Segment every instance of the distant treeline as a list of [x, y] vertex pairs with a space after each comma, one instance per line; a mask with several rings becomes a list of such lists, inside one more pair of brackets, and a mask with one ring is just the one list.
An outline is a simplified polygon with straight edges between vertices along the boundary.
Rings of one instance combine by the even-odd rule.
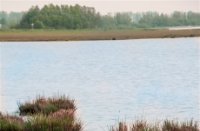
[[158, 27], [179, 26], [200, 26], [200, 13], [191, 12], [180, 12], [176, 11], [169, 15], [155, 12], [135, 13], [125, 12], [127, 13], [119, 13], [103, 15], [96, 11], [95, 8], [77, 5], [72, 6], [64, 5], [59, 5], [61, 6], [51, 4], [50, 5], [46, 5], [41, 9], [37, 6], [33, 6], [26, 12], [17, 13], [13, 12], [9, 14], [5, 12], [0, 12], [0, 22], [2, 27], [9, 28], [27, 28], [50, 29], [76, 29], [109, 28], [107, 29], [114, 28], [151, 28]]
[[0, 20], [1, 28], [7, 28], [5, 29], [10, 28], [14, 28], [18, 25], [19, 25], [20, 22], [24, 14], [24, 12], [13, 12], [7, 13], [3, 11], [1, 12], [0, 13]]

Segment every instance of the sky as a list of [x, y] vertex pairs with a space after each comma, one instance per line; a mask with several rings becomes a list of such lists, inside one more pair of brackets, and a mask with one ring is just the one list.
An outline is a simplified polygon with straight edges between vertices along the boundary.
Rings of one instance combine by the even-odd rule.
[[60, 5], [61, 4], [75, 5], [76, 4], [88, 6], [93, 7], [95, 7], [96, 10], [102, 14], [112, 13], [119, 12], [137, 12], [156, 11], [162, 13], [170, 13], [174, 11], [189, 11], [200, 12], [200, 0], [0, 0], [0, 11], [5, 11], [9, 12], [14, 11], [27, 11], [30, 7], [34, 5], [39, 5], [37, 6], [42, 7], [46, 4], [50, 4], [51, 3]]

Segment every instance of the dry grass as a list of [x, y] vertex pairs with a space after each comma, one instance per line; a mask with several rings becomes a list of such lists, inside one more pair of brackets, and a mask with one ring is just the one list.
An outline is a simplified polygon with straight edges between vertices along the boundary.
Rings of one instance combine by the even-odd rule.
[[36, 98], [37, 99], [31, 102], [26, 102], [23, 104], [19, 104], [19, 109], [20, 115], [31, 115], [40, 113], [48, 115], [51, 113], [55, 112], [61, 109], [67, 110], [71, 110], [75, 111], [76, 109], [75, 105], [74, 100], [72, 100], [64, 96], [59, 96], [61, 97], [46, 98], [42, 97]]
[[111, 127], [110, 131], [200, 131], [200, 130], [198, 122], [194, 122], [193, 120], [186, 122], [179, 122], [166, 120], [161, 124], [157, 123], [153, 124], [149, 124], [145, 121], [136, 121], [135, 123], [128, 125], [127, 123], [123, 122], [119, 122], [118, 126], [117, 127], [113, 126]]
[[0, 41], [56, 41], [85, 40], [116, 40], [129, 39], [150, 38], [165, 38], [186, 37], [195, 37], [200, 36], [200, 30], [198, 29], [184, 30], [177, 30], [157, 29], [148, 29], [144, 30], [140, 29], [141, 30], [132, 29], [128, 29], [130, 30], [16, 30], [0, 31]]
[[25, 122], [20, 116], [16, 117], [18, 116], [1, 115], [0, 120], [0, 131], [80, 131], [82, 130], [82, 126], [80, 122], [76, 120], [72, 114], [71, 115], [66, 111], [62, 111], [64, 110], [56, 112], [55, 113], [61, 114], [58, 116], [46, 115], [42, 114], [38, 114], [27, 118], [27, 119]]
[[22, 118], [16, 116], [4, 115], [1, 114], [0, 117], [0, 131], [22, 131], [24, 126], [24, 122]]
[[[0, 112], [0, 131], [82, 131], [82, 123], [76, 119], [75, 114], [76, 108], [74, 102], [74, 100], [72, 100], [63, 96], [59, 97], [48, 98], [40, 97], [35, 100], [36, 101], [28, 102], [24, 103], [26, 104], [22, 104], [19, 106], [20, 114], [23, 115], [29, 115], [31, 116], [26, 116], [26, 120], [25, 118], [24, 120], [22, 116], [15, 116], [5, 115]], [[165, 120], [164, 122], [150, 124], [145, 121], [137, 121], [131, 124], [128, 124], [124, 122], [119, 122], [117, 126], [112, 126], [109, 131], [200, 131], [200, 127], [199, 122], [193, 121], [194, 120], [183, 122]]]
[[[38, 114], [31, 117], [25, 123], [24, 129], [28, 131], [30, 130], [35, 131], [80, 131], [82, 130], [82, 126], [80, 122], [77, 121], [74, 117], [74, 115], [70, 114], [69, 114], [67, 110], [60, 110], [50, 115]], [[60, 115], [57, 115], [58, 114]]]
[[[81, 122], [78, 121], [75, 116], [76, 106], [75, 108], [74, 100], [68, 98], [64, 96], [59, 96], [61, 97], [56, 97], [48, 98], [40, 97], [35, 100], [31, 102], [27, 102], [24, 104], [20, 104], [19, 106], [20, 116], [16, 116], [4, 115], [0, 112], [0, 131], [80, 131], [82, 130], [82, 126]], [[28, 115], [30, 116], [26, 116], [26, 119], [21, 119], [24, 117], [20, 115]]]

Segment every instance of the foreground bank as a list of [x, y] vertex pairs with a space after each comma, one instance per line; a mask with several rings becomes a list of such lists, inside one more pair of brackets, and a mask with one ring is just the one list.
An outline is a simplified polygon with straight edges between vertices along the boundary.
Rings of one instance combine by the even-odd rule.
[[23, 104], [19, 104], [19, 116], [15, 116], [7, 115], [0, 113], [0, 131], [81, 131], [82, 129], [82, 125], [76, 117], [75, 112], [76, 112], [76, 108], [74, 102], [75, 101], [64, 96], [60, 97], [48, 98], [40, 97], [33, 101], [30, 101]]
[[0, 41], [68, 41], [89, 40], [115, 40], [134, 39], [155, 38], [168, 38], [187, 37], [199, 37], [200, 35], [200, 29], [188, 29], [178, 30], [158, 29], [130, 29], [126, 30], [124, 29], [122, 30], [10, 30], [0, 31]]
[[[0, 131], [80, 131], [84, 130], [83, 128], [83, 124], [78, 120], [77, 119], [75, 114], [76, 108], [74, 101], [74, 100], [64, 97], [66, 96], [62, 96], [60, 97], [48, 98], [40, 97], [33, 101], [30, 101], [23, 104], [19, 104], [19, 116], [13, 116], [0, 113]], [[107, 130], [112, 131], [199, 131], [199, 123], [192, 120], [191, 121], [181, 122], [165, 120], [164, 122], [149, 124], [147, 122], [143, 121], [137, 121], [132, 124], [129, 124], [121, 122], [116, 126], [112, 126]]]

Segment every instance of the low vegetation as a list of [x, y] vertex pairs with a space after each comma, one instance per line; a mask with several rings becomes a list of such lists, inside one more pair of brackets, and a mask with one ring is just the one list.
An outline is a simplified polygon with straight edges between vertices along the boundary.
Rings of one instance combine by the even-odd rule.
[[56, 112], [49, 115], [39, 114], [33, 116], [29, 118], [28, 119], [25, 123], [24, 125], [24, 129], [28, 131], [30, 130], [31, 131], [81, 131], [82, 127], [80, 122], [76, 122], [78, 121], [73, 117], [75, 116], [71, 114], [66, 110], [60, 110]]
[[24, 122], [22, 118], [20, 117], [14, 116], [4, 115], [0, 114], [0, 131], [19, 131], [23, 130], [24, 126], [23, 127], [24, 123]]
[[[74, 101], [64, 96], [60, 96], [62, 97], [55, 97], [51, 98], [39, 97], [36, 100], [24, 103], [19, 105], [19, 109], [20, 115], [14, 116], [13, 116], [6, 114], [2, 114], [0, 111], [0, 131], [81, 131], [83, 130], [82, 125], [82, 123], [75, 117], [75, 113], [76, 109]], [[128, 124], [124, 122], [119, 122], [117, 126], [113, 126], [109, 129], [107, 130], [114, 131], [200, 131], [199, 123], [192, 120], [187, 122], [181, 122], [165, 120], [164, 122], [158, 123], [150, 124], [145, 121], [137, 121], [131, 124]]]
[[119, 122], [117, 127], [114, 126], [110, 128], [110, 131], [200, 131], [200, 129], [198, 123], [199, 122], [194, 122], [193, 120], [186, 122], [181, 122], [165, 120], [162, 124], [157, 123], [155, 124], [149, 124], [145, 121], [136, 121], [136, 122], [132, 124], [128, 124], [124, 122]]
[[81, 122], [77, 120], [75, 116], [76, 106], [75, 108], [74, 100], [72, 100], [64, 96], [60, 96], [62, 97], [47, 98], [41, 97], [37, 98], [35, 101], [29, 102], [24, 103], [26, 104], [21, 104], [19, 105], [19, 109], [20, 115], [18, 116], [2, 115], [4, 114], [0, 113], [0, 131], [80, 131], [82, 130], [82, 126]]
[[63, 96], [59, 97], [53, 98], [48, 98], [40, 97], [35, 100], [31, 102], [26, 102], [23, 104], [19, 104], [19, 107], [20, 115], [30, 115], [42, 113], [42, 114], [49, 115], [49, 114], [57, 111], [61, 109], [69, 111], [75, 111], [76, 109], [74, 102], [75, 101], [70, 99]]

